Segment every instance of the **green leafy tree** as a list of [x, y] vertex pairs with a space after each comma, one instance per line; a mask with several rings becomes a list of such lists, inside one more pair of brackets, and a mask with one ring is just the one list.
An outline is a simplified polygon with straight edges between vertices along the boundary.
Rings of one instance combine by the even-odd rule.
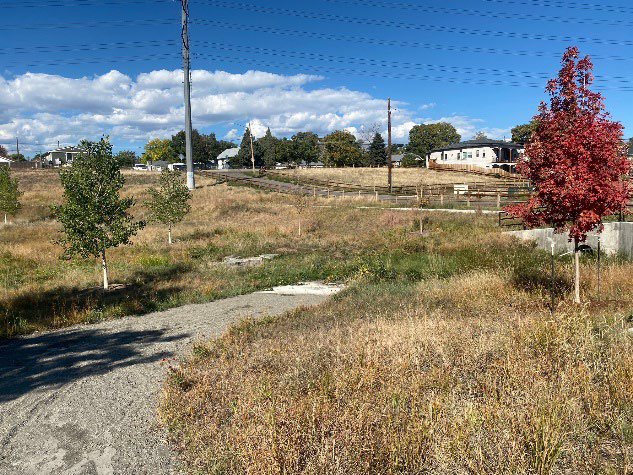
[[487, 135], [482, 131], [477, 131], [473, 137], [473, 140], [481, 140], [488, 139]]
[[401, 161], [401, 165], [402, 167], [407, 168], [420, 167], [423, 163], [423, 161], [419, 159], [420, 158], [416, 155], [411, 153], [405, 153]]
[[15, 161], [26, 161], [26, 159], [24, 155], [23, 154], [13, 153], [15, 154], [11, 154], [8, 158]]
[[122, 150], [116, 154], [115, 158], [117, 161], [120, 167], [128, 166], [132, 166], [137, 162], [138, 158], [135, 151], [128, 150]]
[[439, 147], [443, 147], [460, 141], [461, 137], [456, 130], [451, 124], [444, 122], [439, 123], [415, 125], [409, 132], [409, 144], [406, 151], [425, 157], [432, 150]]
[[324, 153], [325, 165], [339, 167], [357, 165], [361, 159], [361, 151], [354, 135], [347, 131], [343, 130], [339, 130], [331, 133], [324, 137], [325, 152]]
[[512, 138], [512, 142], [523, 144], [529, 142], [531, 138], [537, 127], [537, 121], [534, 120], [528, 123], [517, 125], [511, 129]]
[[368, 159], [369, 165], [374, 166], [383, 166], [387, 164], [387, 151], [384, 140], [380, 133], [376, 132], [370, 144], [368, 152]]
[[157, 189], [153, 187], [148, 189], [150, 197], [146, 204], [150, 212], [150, 221], [157, 222], [168, 226], [168, 243], [172, 245], [172, 239], [171, 232], [174, 225], [182, 221], [191, 208], [190, 202], [192, 195], [178, 171], [162, 170], [160, 177], [160, 188]]
[[293, 154], [294, 161], [298, 164], [303, 161], [309, 166], [310, 164], [318, 161], [320, 154], [319, 139], [318, 135], [312, 132], [299, 132], [292, 136]]
[[53, 206], [53, 213], [62, 225], [64, 236], [59, 242], [64, 248], [65, 257], [79, 255], [85, 258], [92, 256], [96, 258], [101, 257], [103, 273], [103, 289], [108, 289], [108, 272], [106, 254], [107, 249], [130, 243], [130, 239], [145, 223], [135, 221], [128, 211], [134, 202], [133, 197], [121, 198], [120, 193], [124, 180], [118, 163], [112, 154], [112, 146], [107, 138], [103, 138], [98, 142], [81, 141], [80, 147], [83, 151], [73, 162], [72, 166], [61, 170], [60, 177], [64, 192], [62, 205]]
[[145, 145], [142, 157], [142, 162], [144, 163], [160, 161], [165, 161], [173, 162], [177, 161], [171, 146], [171, 141], [168, 139], [160, 139], [156, 138], [151, 140]]
[[19, 189], [19, 184], [17, 178], [12, 178], [9, 167], [5, 166], [0, 166], [0, 209], [4, 214], [4, 223], [7, 224], [7, 215], [15, 215], [21, 206], [19, 198], [23, 194]]

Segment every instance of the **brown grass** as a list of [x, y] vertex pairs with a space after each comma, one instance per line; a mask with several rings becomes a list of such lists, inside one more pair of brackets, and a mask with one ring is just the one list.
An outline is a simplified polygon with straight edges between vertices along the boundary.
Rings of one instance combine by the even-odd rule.
[[[387, 168], [306, 168], [293, 170], [291, 176], [306, 177], [321, 180], [328, 180], [341, 183], [356, 184], [367, 186], [387, 186]], [[393, 186], [414, 186], [422, 184], [447, 184], [467, 182], [488, 182], [493, 183], [500, 180], [490, 177], [482, 176], [466, 173], [461, 173], [431, 170], [423, 168], [393, 168]]]
[[630, 325], [625, 307], [602, 307], [591, 312], [565, 304], [551, 318], [541, 298], [514, 285], [511, 273], [500, 271], [472, 271], [448, 280], [431, 279], [406, 288], [367, 285], [319, 308], [302, 310], [262, 322], [245, 322], [214, 342], [196, 347], [192, 361], [172, 373], [163, 395], [159, 413], [184, 455], [191, 473], [303, 473], [307, 474], [520, 473], [631, 473], [633, 464], [633, 338], [623, 330]]

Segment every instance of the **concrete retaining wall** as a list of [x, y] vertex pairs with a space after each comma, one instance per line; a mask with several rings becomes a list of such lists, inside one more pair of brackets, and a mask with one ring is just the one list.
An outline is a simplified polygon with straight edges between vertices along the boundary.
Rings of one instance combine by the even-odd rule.
[[[604, 224], [604, 230], [600, 234], [601, 250], [606, 254], [614, 254], [620, 252], [633, 257], [633, 223], [627, 222], [614, 222]], [[556, 253], [561, 253], [569, 251], [573, 251], [574, 246], [573, 242], [569, 242], [567, 233], [555, 234], [553, 228], [546, 228], [544, 229], [538, 229], [503, 232], [505, 234], [514, 236], [521, 240], [528, 241], [535, 241], [538, 248], [543, 249], [549, 252], [552, 248], [548, 238], [554, 239]], [[597, 250], [598, 237], [597, 233], [589, 233], [585, 244], [589, 245], [592, 249]]]

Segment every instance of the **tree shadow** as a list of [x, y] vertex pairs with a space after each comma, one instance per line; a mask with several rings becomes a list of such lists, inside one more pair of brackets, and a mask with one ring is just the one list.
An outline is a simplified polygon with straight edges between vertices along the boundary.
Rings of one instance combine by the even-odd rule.
[[44, 387], [55, 389], [73, 381], [86, 377], [104, 374], [118, 368], [156, 361], [173, 356], [169, 351], [147, 352], [148, 345], [173, 341], [189, 337], [189, 334], [165, 335], [165, 330], [125, 330], [112, 333], [97, 329], [78, 329], [69, 331], [59, 331], [36, 336], [7, 340], [0, 343], [0, 403], [10, 401], [39, 388]]
[[[516, 288], [530, 292], [549, 292], [552, 287], [551, 273], [547, 272], [541, 269], [525, 268], [519, 268], [514, 270], [512, 277], [512, 285]], [[567, 278], [555, 274], [554, 279], [553, 292], [556, 297], [560, 297], [568, 294], [572, 288], [572, 284]]]
[[158, 288], [157, 284], [170, 281], [192, 269], [189, 265], [177, 264], [157, 269], [138, 271], [131, 276], [126, 284], [114, 284], [109, 292], [97, 287], [84, 289], [63, 286], [38, 292], [24, 293], [0, 302], [0, 339], [26, 333], [38, 328], [57, 328], [80, 322], [93, 323], [101, 320], [105, 317], [130, 315], [148, 313], [159, 309], [160, 304], [184, 289], [182, 287], [174, 286]]

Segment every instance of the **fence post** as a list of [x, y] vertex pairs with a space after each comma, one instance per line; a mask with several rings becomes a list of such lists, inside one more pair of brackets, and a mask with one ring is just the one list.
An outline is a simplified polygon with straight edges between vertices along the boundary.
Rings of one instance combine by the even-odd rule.
[[375, 201], [378, 202], [378, 194], [375, 190]]
[[497, 193], [497, 208], [498, 208], [502, 207], [500, 206], [501, 198], [501, 194], [499, 193]]
[[313, 186], [313, 197], [316, 197], [316, 188], [317, 187]]
[[440, 204], [443, 205], [444, 203], [444, 195], [442, 194], [440, 194]]
[[467, 192], [467, 207], [470, 207], [470, 192]]
[[327, 191], [327, 198], [330, 198], [330, 190], [328, 186]]

